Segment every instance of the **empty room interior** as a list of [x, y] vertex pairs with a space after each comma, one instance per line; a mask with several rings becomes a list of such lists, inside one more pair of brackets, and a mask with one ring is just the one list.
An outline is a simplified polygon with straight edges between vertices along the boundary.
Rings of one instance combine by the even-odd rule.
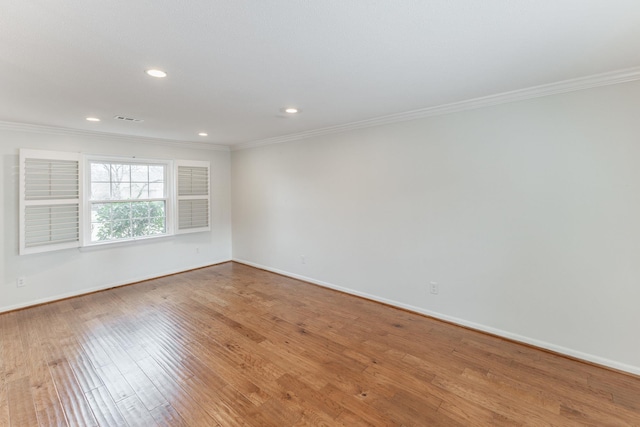
[[0, 426], [479, 426], [502, 425], [571, 426], [640, 426], [640, 3], [636, 0], [509, 0], [190, 1], [125, 1], [36, 0], [3, 2], [0, 18]]

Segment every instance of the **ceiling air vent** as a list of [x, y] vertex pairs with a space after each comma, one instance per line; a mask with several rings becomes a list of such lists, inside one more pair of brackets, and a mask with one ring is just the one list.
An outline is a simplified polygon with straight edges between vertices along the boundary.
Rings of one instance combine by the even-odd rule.
[[141, 119], [133, 118], [125, 116], [120, 115], [116, 115], [115, 117], [114, 115], [114, 119], [128, 122], [142, 122], [145, 120]]

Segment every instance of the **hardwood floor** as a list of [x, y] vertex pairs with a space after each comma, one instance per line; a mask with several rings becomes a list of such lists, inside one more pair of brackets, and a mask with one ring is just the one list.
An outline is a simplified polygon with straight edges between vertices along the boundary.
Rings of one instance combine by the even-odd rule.
[[0, 426], [218, 426], [297, 426], [312, 425], [381, 426], [590, 425], [597, 426], [640, 425], [640, 378], [609, 371], [455, 326], [234, 263], [229, 263], [0, 315]]

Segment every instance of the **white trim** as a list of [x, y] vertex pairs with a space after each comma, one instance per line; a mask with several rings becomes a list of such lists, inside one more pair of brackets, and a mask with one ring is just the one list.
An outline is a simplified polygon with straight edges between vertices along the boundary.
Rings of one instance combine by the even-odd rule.
[[151, 275], [128, 279], [125, 281], [115, 282], [108, 284], [82, 290], [69, 292], [35, 300], [26, 303], [22, 303], [4, 307], [0, 307], [0, 313], [26, 308], [41, 304], [53, 302], [73, 297], [80, 296], [108, 289], [129, 285], [140, 282], [151, 280], [170, 275], [182, 273], [197, 269], [204, 268], [232, 261], [229, 259], [222, 260], [211, 262], [201, 265], [196, 265], [175, 270], [170, 270]]
[[236, 258], [232, 258], [232, 261], [307, 282], [317, 285], [393, 306], [466, 327], [537, 347], [576, 358], [585, 361], [608, 367], [618, 370], [628, 372], [635, 375], [640, 375], [640, 366], [634, 366], [553, 344], [477, 323], [454, 317], [422, 308], [388, 299], [325, 282], [313, 279], [305, 276], [266, 266], [241, 259]]
[[109, 248], [109, 249], [120, 246], [126, 247], [144, 243], [154, 241], [160, 239], [167, 239], [176, 237], [176, 234], [157, 234], [159, 235], [154, 235], [139, 237], [106, 241], [99, 241], [86, 244], [77, 248], [81, 252], [88, 252], [99, 249], [104, 249]]
[[231, 146], [232, 151], [304, 139], [324, 135], [340, 133], [352, 130], [436, 116], [524, 100], [609, 85], [640, 80], [640, 66], [626, 69], [537, 86], [476, 98], [415, 110], [323, 128], [270, 138], [240, 143]]
[[51, 135], [90, 137], [105, 138], [115, 139], [126, 142], [151, 144], [156, 145], [163, 145], [184, 148], [188, 148], [213, 151], [230, 151], [229, 146], [225, 145], [213, 144], [201, 142], [187, 141], [181, 141], [159, 138], [119, 134], [66, 128], [13, 122], [0, 121], [0, 130], [5, 130], [37, 133]]
[[[76, 203], [77, 205], [77, 199], [55, 199], [51, 200], [47, 200], [45, 205], [67, 205]], [[43, 205], [42, 200], [38, 199], [39, 200], [26, 200], [24, 201], [24, 205], [25, 207], [30, 206], [41, 206]]]

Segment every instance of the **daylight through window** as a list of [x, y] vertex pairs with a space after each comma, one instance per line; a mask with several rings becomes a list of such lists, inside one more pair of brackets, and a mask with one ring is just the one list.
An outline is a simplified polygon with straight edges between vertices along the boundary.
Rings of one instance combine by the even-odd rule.
[[167, 234], [167, 166], [163, 164], [130, 163], [103, 161], [90, 161], [90, 188], [91, 242], [101, 242], [130, 239]]

